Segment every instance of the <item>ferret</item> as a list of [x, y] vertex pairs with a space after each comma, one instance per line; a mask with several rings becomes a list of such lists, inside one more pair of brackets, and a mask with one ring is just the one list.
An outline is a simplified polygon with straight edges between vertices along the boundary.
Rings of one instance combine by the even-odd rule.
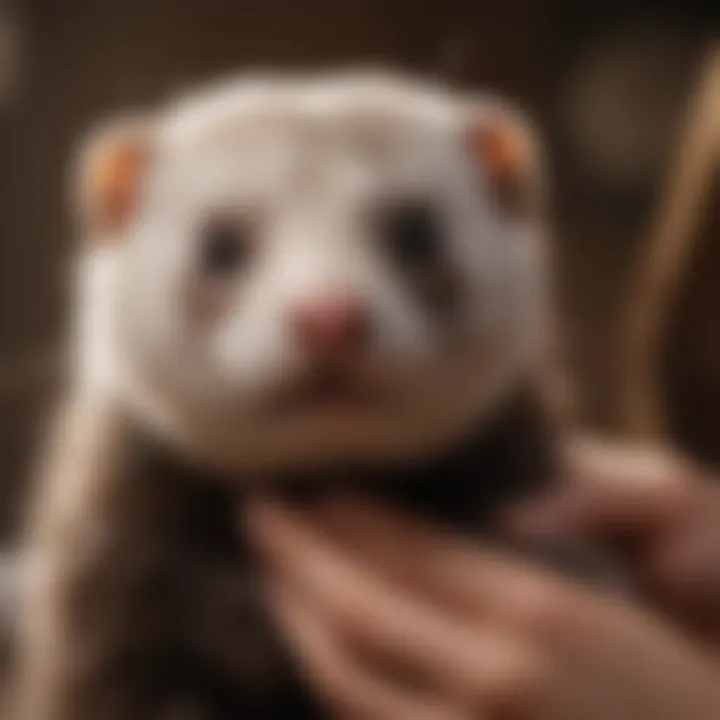
[[124, 118], [92, 134], [80, 154], [73, 188], [80, 236], [72, 375], [29, 524], [27, 578], [18, 653], [15, 717], [21, 720], [310, 719], [325, 715], [277, 636], [258, 587], [262, 569], [237, 518], [244, 502], [256, 491], [270, 488], [302, 503], [329, 491], [365, 492], [462, 533], [485, 537], [506, 504], [551, 482], [560, 427], [548, 392], [555, 348], [550, 254], [545, 235], [544, 171], [538, 135], [520, 111], [491, 95], [472, 96], [399, 74], [338, 72], [232, 78], [169, 103], [154, 113]]

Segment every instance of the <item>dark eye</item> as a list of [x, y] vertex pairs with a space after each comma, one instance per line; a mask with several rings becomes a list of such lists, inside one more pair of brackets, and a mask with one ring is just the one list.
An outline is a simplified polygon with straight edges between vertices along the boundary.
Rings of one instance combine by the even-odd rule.
[[440, 219], [436, 210], [429, 202], [411, 202], [410, 203], [394, 205], [385, 209], [382, 214], [380, 231], [382, 240], [394, 259], [407, 267], [425, 266], [437, 260], [441, 251], [443, 236]]
[[247, 262], [250, 251], [250, 245], [249, 228], [239, 219], [216, 219], [208, 222], [202, 231], [201, 260], [202, 267], [205, 272], [215, 275], [222, 275], [231, 273], [241, 268]]

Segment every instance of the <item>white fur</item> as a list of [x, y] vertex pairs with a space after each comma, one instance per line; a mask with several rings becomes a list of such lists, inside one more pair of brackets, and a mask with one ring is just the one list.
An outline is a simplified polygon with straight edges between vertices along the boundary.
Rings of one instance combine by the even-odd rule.
[[[536, 225], [503, 221], [484, 191], [481, 170], [461, 140], [464, 126], [471, 121], [468, 100], [403, 79], [375, 74], [269, 77], [229, 82], [178, 102], [153, 120], [153, 156], [136, 213], [114, 244], [86, 253], [82, 261], [79, 323], [80, 379], [104, 395], [120, 398], [166, 438], [206, 459], [262, 472], [324, 459], [407, 457], [429, 452], [450, 442], [485, 414], [545, 353], [546, 312], [544, 250]], [[381, 411], [335, 415], [266, 413], [263, 403], [279, 387], [303, 374], [304, 357], [284, 322], [290, 306], [338, 287], [352, 290], [371, 305], [379, 330], [362, 371], [382, 388], [388, 401]], [[361, 221], [363, 204], [383, 195], [423, 190], [440, 200], [448, 218], [447, 250], [467, 289], [462, 315], [451, 341], [415, 300]], [[255, 261], [222, 291], [223, 316], [210, 326], [192, 333], [180, 302], [191, 279], [209, 293], [195, 263], [198, 220], [209, 210], [239, 210], [259, 210], [262, 228]]]

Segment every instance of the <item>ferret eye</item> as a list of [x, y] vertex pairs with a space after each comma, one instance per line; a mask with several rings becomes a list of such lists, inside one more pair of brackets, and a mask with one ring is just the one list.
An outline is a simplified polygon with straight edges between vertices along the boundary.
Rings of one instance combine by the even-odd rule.
[[246, 263], [248, 258], [250, 249], [248, 228], [236, 219], [216, 219], [207, 223], [202, 231], [201, 262], [204, 271], [213, 275], [222, 275], [234, 272]]
[[382, 211], [380, 227], [381, 240], [396, 261], [407, 267], [423, 267], [437, 260], [441, 250], [443, 234], [440, 219], [436, 210], [430, 203], [420, 201], [391, 206]]

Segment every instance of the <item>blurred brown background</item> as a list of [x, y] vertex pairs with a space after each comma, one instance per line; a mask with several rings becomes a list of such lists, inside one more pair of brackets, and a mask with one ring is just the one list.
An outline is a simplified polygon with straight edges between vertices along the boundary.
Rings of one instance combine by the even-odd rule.
[[[584, 420], [597, 428], [625, 432], [622, 375], [626, 317], [652, 242], [653, 217], [666, 200], [667, 181], [675, 166], [710, 44], [720, 26], [710, 3], [533, 1], [529, 0], [342, 0], [29, 0], [12, 3], [0, 0], [0, 511], [0, 536], [5, 536], [17, 521], [17, 505], [49, 392], [42, 364], [61, 337], [67, 304], [66, 262], [70, 245], [66, 203], [68, 158], [79, 136], [101, 118], [120, 109], [155, 103], [168, 93], [222, 73], [248, 67], [382, 64], [434, 74], [468, 87], [495, 89], [521, 102], [538, 121], [550, 142], [562, 303], [566, 318], [570, 366], [582, 390]], [[661, 402], [669, 411], [671, 437], [688, 449], [715, 462], [720, 458], [720, 343], [716, 340], [720, 306], [720, 225], [716, 186], [695, 203], [696, 232], [691, 233], [694, 252], [662, 319]], [[714, 147], [698, 154], [712, 164]]]

